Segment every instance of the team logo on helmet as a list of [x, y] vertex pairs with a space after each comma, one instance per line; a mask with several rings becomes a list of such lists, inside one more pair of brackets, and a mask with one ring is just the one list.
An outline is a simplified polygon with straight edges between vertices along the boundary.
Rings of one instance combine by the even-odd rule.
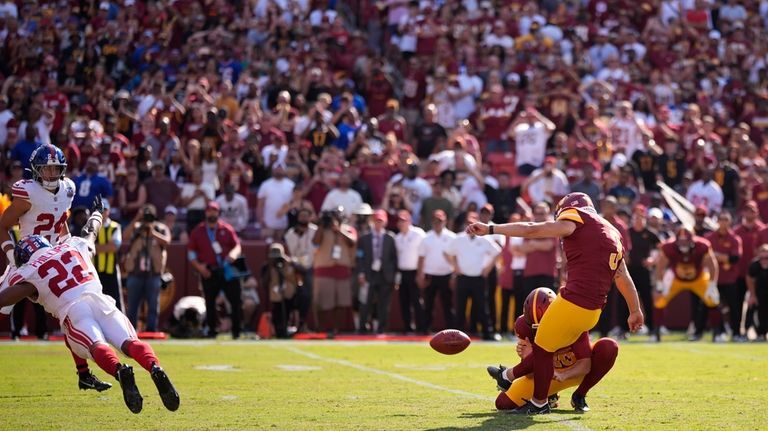
[[27, 263], [33, 254], [34, 255], [40, 249], [52, 247], [49, 241], [45, 237], [38, 235], [29, 235], [18, 242], [15, 247], [14, 252], [14, 257], [17, 267], [21, 266]]
[[592, 209], [594, 212], [594, 205], [590, 197], [583, 193], [579, 192], [575, 192], [569, 194], [565, 196], [560, 200], [556, 206], [555, 211], [555, 217], [559, 216], [562, 211], [569, 208]]
[[[63, 179], [66, 170], [67, 164], [64, 154], [60, 149], [53, 145], [45, 144], [37, 147], [33, 152], [30, 158], [30, 163], [33, 180], [39, 182], [48, 190], [55, 190], [59, 185], [59, 180]], [[59, 171], [55, 179], [49, 178], [45, 178], [42, 171], [44, 167], [50, 167], [58, 167]]]

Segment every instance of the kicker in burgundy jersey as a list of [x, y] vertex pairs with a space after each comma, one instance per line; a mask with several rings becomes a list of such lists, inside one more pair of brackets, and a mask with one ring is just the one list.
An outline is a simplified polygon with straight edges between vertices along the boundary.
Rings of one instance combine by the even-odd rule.
[[679, 249], [674, 238], [666, 241], [661, 245], [661, 250], [669, 261], [668, 267], [673, 270], [676, 278], [683, 281], [689, 281], [696, 280], [701, 273], [703, 266], [703, 260], [712, 246], [709, 241], [701, 237], [696, 236], [693, 238], [694, 246], [689, 253], [683, 254]]
[[563, 248], [567, 261], [567, 280], [565, 286], [560, 289], [560, 293], [563, 298], [583, 308], [593, 310], [602, 308], [606, 302], [616, 271], [624, 257], [625, 252], [620, 233], [615, 227], [596, 213], [593, 208], [568, 208], [560, 212], [557, 219], [572, 221], [577, 225], [573, 233], [562, 239]]

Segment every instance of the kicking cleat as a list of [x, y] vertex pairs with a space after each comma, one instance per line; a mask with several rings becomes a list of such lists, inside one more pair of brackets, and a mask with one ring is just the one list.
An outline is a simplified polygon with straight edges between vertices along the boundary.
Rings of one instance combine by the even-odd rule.
[[92, 389], [101, 392], [111, 388], [112, 385], [99, 379], [89, 371], [89, 372], [78, 373], [78, 386], [80, 390], [87, 390]]
[[555, 409], [560, 406], [559, 405], [559, 395], [557, 394], [553, 394], [548, 397], [548, 402], [551, 409]]
[[180, 398], [178, 393], [163, 369], [157, 365], [154, 364], [150, 372], [151, 377], [157, 388], [160, 396], [165, 407], [170, 411], [175, 411], [179, 408], [180, 402]]
[[576, 412], [584, 413], [589, 411], [590, 409], [586, 402], [586, 400], [584, 396], [573, 393], [571, 399], [571, 404], [573, 408], [574, 408]]
[[549, 402], [543, 405], [544, 406], [539, 407], [535, 405], [529, 400], [523, 406], [516, 409], [510, 411], [510, 414], [523, 415], [527, 415], [550, 414], [551, 410]]
[[503, 376], [503, 372], [508, 368], [501, 365], [499, 367], [489, 366], [487, 367], [487, 371], [490, 376], [496, 380], [497, 384], [497, 389], [501, 391], [507, 391], [511, 386], [511, 382], [507, 381]]
[[136, 385], [132, 367], [121, 363], [118, 367], [116, 376], [121, 386], [125, 403], [131, 412], [137, 414], [141, 412], [143, 404], [143, 399]]

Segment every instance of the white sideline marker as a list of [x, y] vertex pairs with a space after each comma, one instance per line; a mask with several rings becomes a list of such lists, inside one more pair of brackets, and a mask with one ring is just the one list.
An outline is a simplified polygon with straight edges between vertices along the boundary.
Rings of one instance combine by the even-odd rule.
[[[356, 369], [360, 371], [382, 375], [398, 380], [435, 390], [451, 393], [464, 397], [478, 399], [491, 402], [495, 402], [495, 397], [490, 397], [461, 390], [448, 388], [428, 382], [415, 379], [399, 374], [370, 367], [345, 360], [326, 357], [285, 345], [280, 347], [298, 355], [313, 359]], [[551, 423], [561, 423], [573, 430], [578, 431], [591, 431], [589, 428], [575, 421], [569, 419], [561, 421], [554, 421]]]

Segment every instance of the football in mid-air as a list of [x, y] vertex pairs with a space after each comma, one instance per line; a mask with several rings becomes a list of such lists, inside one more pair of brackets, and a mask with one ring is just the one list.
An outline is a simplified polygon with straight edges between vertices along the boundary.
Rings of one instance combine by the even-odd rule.
[[450, 355], [456, 354], [462, 352], [470, 345], [471, 341], [468, 335], [461, 331], [454, 329], [446, 329], [435, 334], [430, 341], [430, 346], [436, 351], [443, 354]]

